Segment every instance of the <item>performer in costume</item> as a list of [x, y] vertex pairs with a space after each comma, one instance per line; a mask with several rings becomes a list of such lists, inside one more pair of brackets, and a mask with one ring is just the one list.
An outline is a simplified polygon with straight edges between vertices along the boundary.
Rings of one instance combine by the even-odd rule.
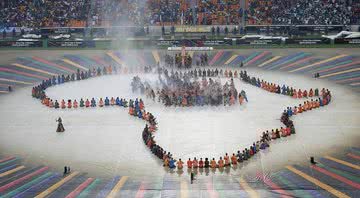
[[179, 161], [177, 163], [177, 167], [178, 169], [182, 169], [183, 167], [184, 162], [183, 161], [182, 162], [180, 158]]
[[66, 107], [64, 99], [62, 99], [61, 104], [61, 108], [63, 109], [67, 108]]
[[104, 106], [104, 102], [102, 98], [100, 98], [99, 103], [99, 107], [103, 107]]
[[75, 109], [78, 108], [78, 101], [77, 103], [76, 98], [73, 103], [73, 106]]
[[80, 107], [84, 107], [85, 106], [85, 102], [84, 102], [83, 98], [81, 98], [80, 103]]
[[105, 106], [109, 106], [110, 105], [110, 101], [107, 96], [104, 101], [105, 101]]
[[64, 132], [65, 131], [64, 126], [63, 126], [61, 117], [59, 117], [56, 121], [58, 122], [58, 126], [56, 132]]

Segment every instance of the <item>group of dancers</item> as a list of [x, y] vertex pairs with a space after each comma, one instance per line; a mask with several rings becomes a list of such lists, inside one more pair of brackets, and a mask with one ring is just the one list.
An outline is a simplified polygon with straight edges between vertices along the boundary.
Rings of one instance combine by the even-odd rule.
[[241, 106], [245, 101], [248, 102], [248, 99], [244, 90], [239, 93], [235, 87], [233, 79], [222, 85], [220, 79], [216, 78], [206, 78], [206, 74], [199, 81], [199, 78], [195, 77], [194, 73], [187, 72], [183, 73], [181, 71], [168, 73], [167, 69], [162, 69], [159, 73], [159, 84], [162, 86], [155, 91], [148, 82], [142, 82], [139, 76], [134, 77], [131, 84], [133, 92], [137, 92], [138, 91], [155, 101], [156, 100], [167, 106], [180, 106], [184, 107], [191, 106], [201, 106], [208, 105], [217, 106], [222, 104], [225, 106], [229, 105], [230, 106], [236, 104], [238, 100]]

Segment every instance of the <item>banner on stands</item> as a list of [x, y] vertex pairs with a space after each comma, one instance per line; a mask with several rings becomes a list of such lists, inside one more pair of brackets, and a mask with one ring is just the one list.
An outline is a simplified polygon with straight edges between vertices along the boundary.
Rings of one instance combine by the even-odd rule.
[[309, 38], [307, 39], [286, 39], [285, 43], [288, 44], [307, 45], [311, 45], [326, 44], [331, 44], [331, 40], [326, 38]]
[[349, 39], [343, 38], [338, 38], [340, 39], [335, 39], [334, 42], [336, 44], [360, 44], [360, 38], [347, 38]]
[[48, 43], [48, 47], [58, 47], [73, 48], [71, 47], [78, 48], [91, 47], [95, 47], [95, 42], [93, 41], [49, 41]]
[[[185, 47], [185, 51], [209, 51], [213, 50], [213, 47]], [[180, 51], [184, 48], [180, 47], [168, 47], [168, 51]]]
[[42, 47], [42, 41], [0, 41], [0, 47]]
[[239, 45], [280, 45], [281, 43], [281, 39], [238, 39], [237, 41], [236, 39], [236, 44]]

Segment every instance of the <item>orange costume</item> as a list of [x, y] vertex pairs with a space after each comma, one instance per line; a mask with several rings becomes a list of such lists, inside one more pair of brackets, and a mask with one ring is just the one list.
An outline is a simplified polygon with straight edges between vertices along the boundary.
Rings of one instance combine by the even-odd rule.
[[64, 98], [61, 102], [61, 108], [64, 109], [66, 108]]
[[297, 99], [297, 94], [295, 88], [293, 94], [292, 98]]
[[230, 160], [228, 154], [227, 156], [227, 152], [226, 155], [224, 157], [225, 162], [225, 166], [229, 166], [230, 164]]
[[312, 109], [318, 108], [316, 106], [316, 101], [311, 100]]
[[111, 106], [115, 105], [115, 99], [112, 97], [110, 101]]
[[217, 165], [215, 160], [213, 157], [213, 161], [212, 159], [210, 163], [211, 168], [217, 168]]
[[46, 98], [45, 103], [45, 105], [49, 107], [50, 105], [50, 98]]
[[303, 106], [302, 108], [301, 103], [298, 108], [298, 113], [302, 113], [303, 111]]
[[44, 105], [49, 106], [49, 101], [50, 103], [49, 98], [44, 98], [43, 103]]
[[162, 166], [166, 167], [169, 166], [169, 160], [166, 156], [164, 160], [164, 165]]
[[198, 162], [195, 157], [194, 160], [192, 162], [193, 168], [198, 168]]
[[142, 112], [142, 119], [145, 120], [146, 120], [146, 116], [147, 114], [145, 110]]
[[142, 100], [139, 102], [139, 107], [142, 111], [144, 108], [144, 104]]
[[90, 107], [90, 101], [87, 99], [85, 103], [86, 108], [87, 107]]
[[312, 110], [313, 106], [312, 107], [312, 102], [308, 101], [307, 102], [308, 106], [308, 110]]
[[307, 102], [305, 101], [303, 105], [303, 111], [305, 111], [309, 110], [308, 107], [309, 109]]
[[291, 134], [291, 130], [288, 126], [285, 130], [287, 135], [290, 136]]
[[75, 100], [74, 99], [73, 106], [74, 108], [78, 108], [78, 102]]
[[234, 165], [238, 164], [237, 163], [237, 158], [234, 153], [231, 158], [231, 163]]
[[239, 104], [242, 105], [244, 100], [244, 97], [240, 95], [239, 98]]
[[305, 89], [303, 92], [303, 97], [306, 98], [307, 98], [307, 91]]
[[180, 158], [179, 161], [177, 163], [177, 167], [178, 169], [182, 169], [183, 167], [183, 163]]
[[69, 100], [67, 104], [68, 109], [69, 108], [72, 108], [72, 102]]
[[223, 161], [221, 157], [218, 161], [218, 166], [219, 168], [223, 168], [224, 166], [224, 159]]
[[298, 94], [298, 98], [302, 98], [302, 93], [301, 89], [299, 89]]
[[190, 158], [189, 159], [187, 162], [187, 166], [189, 170], [190, 169], [192, 168], [192, 162]]
[[309, 97], [313, 97], [314, 95], [313, 89], [310, 89], [309, 93]]
[[130, 115], [134, 115], [134, 108], [130, 107], [129, 108], [129, 113]]
[[50, 108], [53, 108], [54, 106], [54, 104], [52, 100], [50, 100], [49, 105]]
[[325, 98], [323, 98], [323, 104], [324, 106], [328, 104], [328, 100]]
[[99, 106], [102, 107], [104, 106], [104, 102], [102, 98], [100, 98], [99, 102]]

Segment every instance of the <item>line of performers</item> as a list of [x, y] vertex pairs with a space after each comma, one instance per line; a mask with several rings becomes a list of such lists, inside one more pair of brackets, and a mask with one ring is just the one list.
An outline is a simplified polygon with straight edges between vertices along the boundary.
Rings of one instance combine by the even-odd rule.
[[312, 97], [319, 97], [320, 95], [324, 95], [327, 91], [330, 95], [330, 93], [328, 89], [323, 88], [320, 93], [318, 88], [312, 89], [312, 87], [309, 91], [300, 89], [296, 90], [295, 88], [284, 85], [281, 87], [277, 84], [268, 82], [263, 80], [258, 79], [260, 78], [250, 77], [245, 70], [240, 72], [240, 77], [243, 81], [255, 86], [256, 86], [270, 92], [285, 95], [291, 96], [292, 98], [297, 99]]
[[[295, 115], [321, 107], [329, 104], [331, 100], [331, 94], [329, 90], [322, 89], [321, 95], [316, 91], [312, 95], [310, 90], [308, 95], [304, 94], [305, 91], [300, 93], [293, 91], [293, 93], [297, 93], [297, 98], [308, 97], [317, 97], [319, 98], [305, 101], [303, 105], [296, 106], [293, 108], [288, 107], [282, 114], [280, 120], [285, 126], [278, 129], [273, 129], [270, 131], [264, 131], [261, 136], [259, 141], [255, 142], [248, 148], [241, 151], [239, 150], [231, 155], [227, 153], [222, 157], [216, 160], [215, 158], [210, 159], [208, 158], [203, 158], [197, 159], [196, 157], [192, 159], [190, 158], [186, 161], [187, 169], [208, 168], [216, 169], [217, 168], [221, 169], [225, 167], [236, 166], [237, 164], [249, 159], [261, 150], [265, 149], [270, 146], [270, 142], [280, 138], [284, 138], [293, 134], [295, 134], [295, 129], [293, 121], [289, 118]], [[163, 161], [163, 166], [172, 169], [176, 168], [181, 169], [185, 166], [185, 162], [180, 159], [176, 160], [171, 153], [164, 150], [161, 146], [157, 145], [154, 139], [153, 132], [155, 132], [156, 128], [151, 128], [146, 125], [143, 131], [143, 140], [151, 150], [153, 154]], [[267, 87], [279, 87], [272, 83], [265, 83], [264, 81], [263, 85], [258, 86], [267, 91], [274, 92], [272, 88]], [[285, 86], [283, 93], [274, 91], [279, 94], [289, 95]], [[256, 86], [258, 85], [254, 84], [252, 85]]]
[[96, 77], [103, 75], [107, 75], [116, 74], [119, 68], [116, 66], [104, 66], [103, 68], [99, 67], [91, 69], [87, 71], [80, 71], [80, 69], [77, 69], [77, 72], [72, 74], [64, 75], [52, 76], [54, 77], [47, 79], [49, 80], [43, 80], [39, 85], [32, 88], [32, 96], [41, 100], [47, 98], [45, 91], [48, 88], [52, 86], [59, 85], [67, 82], [85, 80], [89, 78]]
[[[47, 98], [45, 91], [46, 89], [52, 86], [59, 85], [68, 82], [84, 80], [95, 77], [100, 77], [98, 76], [117, 74], [120, 70], [122, 73], [126, 73], [134, 71], [138, 71], [148, 73], [153, 70], [153, 66], [148, 66], [133, 68], [132, 66], [131, 68], [114, 66], [108, 65], [110, 66], [98, 67], [94, 67], [85, 71], [80, 71], [80, 69], [77, 69], [77, 72], [72, 74], [64, 75], [53, 76], [47, 80], [43, 80], [39, 85], [32, 88], [32, 95], [33, 97], [41, 100], [43, 104], [51, 104], [51, 99], [49, 99], [49, 102], [43, 100]], [[70, 106], [77, 106], [75, 100]], [[69, 101], [66, 101], [68, 108], [69, 106]], [[55, 108], [55, 101], [53, 101], [53, 105]], [[92, 104], [90, 100], [90, 106]], [[86, 103], [86, 101], [83, 102]]]
[[81, 98], [79, 102], [76, 99], [72, 101], [70, 99], [66, 101], [63, 98], [60, 102], [60, 104], [56, 99], [55, 102], [51, 99], [47, 97], [42, 100], [42, 104], [48, 107], [57, 109], [61, 108], [62, 109], [81, 108], [86, 107], [84, 108], [95, 107], [114, 106], [118, 106], [127, 107], [134, 104], [135, 103], [139, 103], [142, 108], [144, 105], [144, 103], [141, 98], [140, 100], [137, 99], [134, 101], [130, 99], [128, 102], [126, 99], [117, 97], [111, 97], [109, 100], [109, 97], [105, 97], [105, 99], [101, 98], [99, 100], [95, 100], [93, 97], [90, 101], [89, 99], [83, 100], [83, 98]]

